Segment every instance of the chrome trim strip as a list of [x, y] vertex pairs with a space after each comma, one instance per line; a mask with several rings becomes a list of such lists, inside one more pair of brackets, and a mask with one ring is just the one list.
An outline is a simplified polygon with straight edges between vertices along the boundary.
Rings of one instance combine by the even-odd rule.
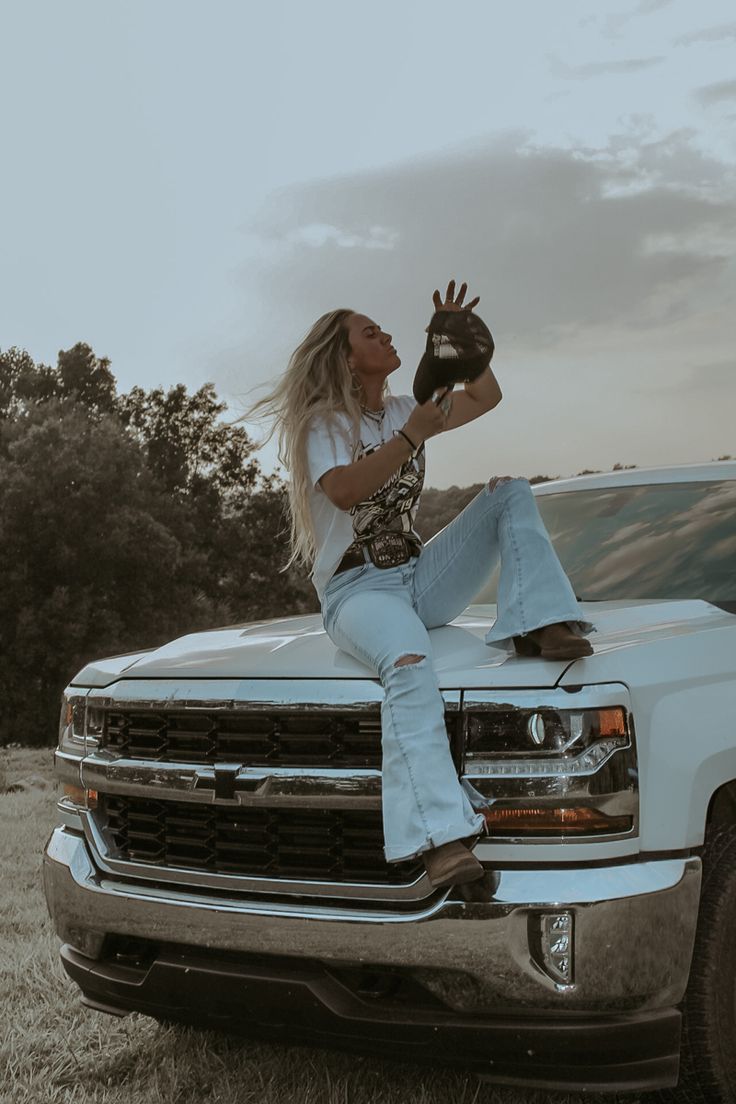
[[78, 806], [74, 805], [68, 798], [62, 797], [57, 801], [56, 806], [60, 819], [65, 826], [79, 833], [83, 832], [82, 809]]
[[[327, 905], [309, 907], [302, 904], [281, 903], [241, 902], [237, 903], [172, 888], [163, 889], [158, 887], [139, 884], [133, 886], [111, 879], [101, 878], [98, 885], [102, 891], [115, 893], [119, 898], [158, 901], [187, 907], [193, 904], [208, 910], [272, 917], [290, 917], [313, 920], [334, 920], [372, 924], [389, 922], [395, 924], [410, 923], [430, 919], [443, 910], [445, 899], [444, 895], [423, 908], [406, 913], [388, 911], [353, 909]], [[282, 953], [288, 948], [284, 944]]]
[[434, 893], [425, 873], [412, 883], [396, 886], [385, 886], [372, 883], [303, 881], [283, 878], [247, 877], [238, 875], [210, 874], [182, 867], [174, 868], [155, 866], [116, 859], [111, 853], [104, 834], [91, 811], [85, 810], [82, 814], [85, 836], [96, 865], [101, 872], [133, 879], [137, 882], [169, 883], [184, 890], [186, 886], [238, 893], [254, 893], [272, 896], [303, 896], [366, 901], [391, 901], [407, 903], [426, 900]]
[[[290, 807], [312, 807], [381, 809], [381, 770], [368, 768], [262, 767], [244, 767], [240, 763], [203, 765], [171, 763], [142, 759], [118, 759], [108, 753], [101, 752], [84, 759], [81, 769], [84, 787], [107, 793], [163, 799], [185, 799], [197, 804]], [[216, 797], [216, 772], [229, 766], [232, 778], [233, 798]]]
[[78, 755], [57, 748], [54, 752], [54, 773], [59, 782], [80, 786], [82, 785], [80, 771], [83, 753], [82, 748]]

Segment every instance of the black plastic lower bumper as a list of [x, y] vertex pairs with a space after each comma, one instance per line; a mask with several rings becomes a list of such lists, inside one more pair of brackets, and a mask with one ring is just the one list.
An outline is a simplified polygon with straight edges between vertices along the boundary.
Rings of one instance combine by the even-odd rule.
[[60, 952], [65, 969], [82, 990], [85, 1004], [114, 1015], [135, 1011], [163, 1019], [296, 1045], [326, 1046], [412, 1061], [418, 1061], [464, 1068], [496, 1083], [548, 1089], [610, 1091], [647, 1090], [676, 1084], [678, 1072], [681, 1014], [674, 1008], [623, 1016], [575, 1013], [510, 1018], [456, 1013], [427, 993], [422, 1000], [405, 979], [393, 985], [387, 975], [362, 974], [295, 959], [214, 957], [188, 948], [160, 948], [133, 961], [92, 960], [65, 943]]

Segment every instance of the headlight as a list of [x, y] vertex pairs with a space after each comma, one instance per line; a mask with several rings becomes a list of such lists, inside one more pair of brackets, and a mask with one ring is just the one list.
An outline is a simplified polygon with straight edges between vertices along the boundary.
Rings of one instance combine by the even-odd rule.
[[67, 753], [80, 756], [98, 746], [104, 723], [104, 715], [103, 711], [88, 704], [86, 693], [79, 694], [72, 690], [63, 693], [59, 725], [59, 749]]
[[576, 710], [545, 709], [508, 711], [501, 708], [466, 714], [465, 755], [466, 764], [472, 771], [497, 777], [548, 777], [558, 775], [590, 774], [596, 771], [618, 750], [630, 746], [627, 713], [622, 707], [600, 709]]
[[516, 693], [509, 691], [467, 691], [464, 695], [464, 778], [489, 804], [483, 811], [491, 837], [533, 840], [576, 838], [581, 841], [634, 835], [638, 826], [638, 773], [635, 735], [626, 688], [613, 684], [566, 691], [558, 689]]

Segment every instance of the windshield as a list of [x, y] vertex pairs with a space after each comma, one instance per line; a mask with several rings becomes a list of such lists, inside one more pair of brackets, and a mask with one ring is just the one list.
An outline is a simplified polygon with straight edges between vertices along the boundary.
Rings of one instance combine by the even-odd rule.
[[[537, 504], [558, 555], [580, 601], [627, 599], [673, 599], [700, 598], [736, 612], [736, 481], [691, 482], [571, 491], [537, 496]], [[475, 603], [496, 603], [498, 567], [476, 599]]]

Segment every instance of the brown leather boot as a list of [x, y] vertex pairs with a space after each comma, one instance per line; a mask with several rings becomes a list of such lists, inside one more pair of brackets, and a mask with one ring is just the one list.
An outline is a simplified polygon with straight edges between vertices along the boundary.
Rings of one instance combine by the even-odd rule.
[[481, 864], [471, 853], [461, 840], [455, 840], [421, 853], [430, 882], [434, 888], [450, 885], [456, 885], [474, 881], [483, 877], [484, 870]]
[[513, 641], [517, 654], [524, 656], [539, 656], [551, 659], [573, 659], [592, 655], [594, 650], [588, 638], [579, 636], [570, 629], [567, 623], [556, 623], [532, 631], [523, 636], [514, 636]]

